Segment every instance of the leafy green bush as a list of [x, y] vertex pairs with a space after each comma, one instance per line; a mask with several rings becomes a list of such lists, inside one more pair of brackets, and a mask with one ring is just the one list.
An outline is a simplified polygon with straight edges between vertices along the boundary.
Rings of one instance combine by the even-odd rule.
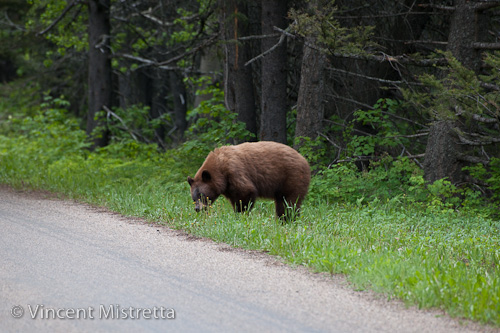
[[482, 164], [476, 164], [476, 165], [464, 168], [467, 172], [468, 170], [471, 176], [480, 181], [485, 185], [485, 189], [482, 189], [482, 191], [487, 192], [487, 197], [486, 201], [490, 201], [490, 205], [483, 208], [487, 209], [497, 216], [500, 215], [498, 212], [498, 208], [500, 205], [500, 158], [492, 157], [490, 162], [487, 167]]
[[[186, 137], [187, 141], [180, 147], [180, 153], [191, 159], [198, 157], [201, 163], [208, 153], [215, 148], [222, 145], [235, 143], [249, 140], [255, 136], [247, 130], [244, 123], [237, 120], [237, 114], [230, 111], [224, 106], [224, 101], [223, 92], [218, 85], [213, 83], [211, 77], [202, 77], [197, 80], [192, 79], [192, 83], [198, 86], [197, 95], [206, 95], [211, 97], [201, 102], [199, 106], [193, 109], [188, 112], [188, 120], [193, 123], [186, 132]], [[201, 88], [205, 84], [207, 88]]]
[[308, 137], [298, 137], [294, 138], [293, 146], [299, 146], [298, 150], [300, 154], [304, 156], [309, 163], [311, 167], [313, 173], [315, 173], [323, 168], [330, 163], [330, 146], [323, 137], [319, 136], [314, 140]]
[[408, 140], [400, 136], [404, 133], [402, 128], [398, 128], [390, 119], [391, 115], [397, 114], [400, 103], [396, 100], [388, 99], [380, 99], [374, 104], [373, 109], [365, 110], [358, 110], [354, 112], [354, 116], [353, 123], [357, 123], [362, 125], [371, 127], [376, 134], [370, 135], [358, 135], [358, 131], [353, 131], [351, 126], [351, 131], [345, 134], [346, 138], [349, 138], [348, 151], [354, 156], [372, 156], [376, 151], [376, 147], [381, 147], [385, 152], [388, 147], [395, 147], [401, 144], [408, 145]]
[[[485, 217], [494, 217], [498, 215], [498, 204], [489, 204], [480, 191], [467, 187], [456, 187], [445, 179], [438, 180], [431, 184], [427, 184], [423, 177], [423, 171], [411, 160], [405, 157], [395, 159], [389, 156], [385, 156], [378, 161], [372, 163], [370, 169], [360, 172], [354, 163], [343, 163], [335, 164], [328, 168], [321, 169], [312, 177], [310, 189], [308, 196], [309, 200], [316, 202], [322, 201], [339, 203], [368, 204], [375, 202], [398, 202], [401, 206], [416, 207], [430, 213], [461, 212], [465, 214], [475, 214]], [[495, 177], [489, 177], [489, 181], [496, 181]]]
[[[133, 105], [125, 109], [121, 108], [117, 108], [112, 111], [101, 111], [95, 118], [106, 119], [107, 123], [106, 129], [109, 130], [109, 135], [111, 143], [137, 141], [148, 143], [157, 142], [158, 139], [163, 140], [163, 138], [156, 138], [156, 131], [164, 124], [171, 123], [170, 114], [164, 114], [159, 117], [153, 118], [151, 115], [149, 106]], [[103, 129], [97, 129], [98, 131]]]
[[378, 200], [384, 202], [392, 198], [402, 196], [406, 196], [410, 194], [411, 179], [415, 177], [422, 177], [422, 172], [412, 161], [407, 158], [394, 159], [390, 156], [386, 156], [379, 161], [373, 163], [371, 169], [361, 173], [353, 163], [340, 163], [319, 171], [317, 175], [312, 179], [310, 196], [316, 200], [325, 199], [329, 201], [340, 202], [353, 202]]
[[20, 79], [6, 84], [2, 84], [0, 90], [0, 133], [15, 132], [11, 127], [10, 120], [14, 118], [20, 118], [26, 116], [33, 116], [38, 113], [40, 109], [40, 105], [39, 105], [41, 98], [38, 92], [39, 88], [36, 83], [35, 83], [30, 80], [22, 80]]

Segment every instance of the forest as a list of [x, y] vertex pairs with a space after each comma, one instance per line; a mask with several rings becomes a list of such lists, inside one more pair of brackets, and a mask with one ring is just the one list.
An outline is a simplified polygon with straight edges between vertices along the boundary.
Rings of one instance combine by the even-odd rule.
[[[315, 270], [348, 275], [359, 288], [370, 288], [421, 306], [445, 309], [448, 314], [500, 326], [500, 214], [500, 1], [496, 0], [331, 0], [287, 1], [235, 0], [135, 1], [97, 0], [0, 0], [0, 183], [20, 188], [42, 189], [178, 228], [236, 246], [266, 251]], [[298, 150], [310, 163], [313, 175], [303, 214], [297, 223], [280, 226], [269, 217], [272, 208], [264, 202], [247, 216], [236, 218], [223, 201], [211, 214], [192, 216], [186, 176], [193, 175], [209, 151], [219, 146], [259, 140], [282, 142]]]
[[498, 1], [286, 1], [189, 1], [185, 2], [113, 1], [10, 1], [1, 1], [3, 16], [1, 28], [0, 72], [3, 83], [18, 82], [15, 88], [31, 92], [33, 103], [47, 97], [63, 99], [68, 103], [68, 116], [76, 118], [88, 135], [94, 148], [125, 140], [156, 144], [162, 150], [171, 149], [193, 138], [209, 146], [255, 140], [270, 140], [285, 143], [311, 153], [317, 172], [344, 162], [353, 162], [361, 172], [385, 158], [406, 158], [422, 170], [426, 182], [444, 181], [463, 193], [467, 188], [492, 201], [498, 201], [499, 173], [499, 58]]

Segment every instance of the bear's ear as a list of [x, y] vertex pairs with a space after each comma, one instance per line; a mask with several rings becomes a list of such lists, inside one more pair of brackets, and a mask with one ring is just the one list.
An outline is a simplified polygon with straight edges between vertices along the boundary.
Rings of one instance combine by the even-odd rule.
[[188, 175], [187, 180], [190, 186], [192, 186], [192, 185], [194, 181], [194, 179], [189, 176]]
[[210, 172], [205, 170], [202, 173], [202, 179], [204, 182], [208, 182], [211, 181], [212, 178]]

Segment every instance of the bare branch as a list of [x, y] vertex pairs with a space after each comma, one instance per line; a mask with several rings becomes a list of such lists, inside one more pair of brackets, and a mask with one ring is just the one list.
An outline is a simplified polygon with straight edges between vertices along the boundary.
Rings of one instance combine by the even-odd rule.
[[478, 114], [472, 114], [472, 119], [473, 119], [480, 122], [485, 123], [491, 124], [492, 123], [499, 123], [500, 121], [499, 119], [493, 118], [489, 118], [483, 117]]
[[406, 11], [408, 12], [394, 13], [389, 14], [371, 15], [355, 15], [347, 16], [337, 15], [333, 16], [333, 18], [338, 19], [363, 19], [384, 18], [391, 18], [400, 16], [404, 16], [405, 17], [409, 15], [427, 15], [425, 16], [434, 15], [438, 15], [442, 13], [423, 12], [413, 11]]
[[496, 50], [500, 50], [500, 43], [492, 43], [480, 42], [476, 42], [472, 44], [473, 48], [478, 49]]
[[[156, 17], [152, 14], [152, 9], [148, 9], [147, 11], [144, 11], [138, 14], [140, 15], [159, 25], [163, 27], [171, 27], [175, 25], [175, 23], [174, 22], [170, 22], [164, 21]], [[182, 20], [186, 21], [190, 21], [194, 19], [196, 19], [200, 17], [200, 16], [199, 12], [190, 16], [184, 17], [182, 17]]]
[[[485, 1], [481, 2], [477, 2], [473, 5], [473, 9], [482, 11], [500, 6], [500, 3], [497, 1]], [[451, 13], [456, 10], [454, 6], [449, 6], [433, 4], [420, 4], [417, 6], [424, 8], [431, 8], [446, 12]]]
[[46, 33], [50, 30], [61, 21], [68, 12], [76, 5], [81, 1], [79, 0], [73, 0], [72, 2], [67, 5], [67, 6], [62, 12], [59, 17], [54, 20], [47, 28], [36, 34], [38, 35], [42, 35]]
[[201, 49], [208, 46], [214, 44], [217, 40], [218, 36], [219, 35], [215, 34], [213, 36], [208, 39], [203, 43], [180, 55], [174, 57], [168, 60], [158, 63], [157, 62], [157, 66], [162, 67], [167, 65], [173, 62], [175, 62], [189, 55], [193, 54], [197, 52]]
[[494, 90], [496, 91], [500, 91], [500, 86], [490, 83], [481, 82], [480, 85], [482, 87], [486, 89]]
[[353, 99], [337, 95], [329, 94], [327, 94], [327, 95], [337, 99], [343, 100], [347, 102], [353, 103], [361, 106], [369, 110], [373, 110], [373, 106], [363, 103]]
[[306, 41], [306, 39], [301, 36], [296, 35], [289, 32], [288, 29], [288, 28], [284, 30], [275, 26], [274, 25], [274, 29], [282, 34], [286, 35], [286, 36], [294, 39], [301, 38], [304, 45], [314, 50], [325, 53], [327, 50], [324, 49], [315, 44], [310, 43]]
[[104, 104], [103, 108], [107, 113], [107, 117], [109, 120], [110, 116], [111, 116], [119, 120], [123, 127], [123, 129], [127, 131], [135, 141], [138, 141], [137, 136], [132, 132], [134, 131], [130, 130], [121, 117], [120, 117], [106, 106]]
[[404, 81], [400, 81], [388, 80], [370, 76], [365, 75], [348, 71], [336, 68], [330, 67], [325, 68], [329, 70], [345, 74], [359, 77], [371, 80], [394, 85], [407, 84], [411, 84], [421, 86], [424, 84], [418, 83], [411, 83]]
[[[273, 46], [269, 49], [255, 57], [251, 59], [244, 64], [244, 66], [248, 66], [249, 65], [255, 61], [259, 59], [264, 57], [272, 52], [284, 42], [285, 38], [285, 33], [281, 34], [279, 41]], [[275, 29], [277, 28], [275, 27], [274, 27]]]
[[462, 161], [471, 163], [476, 164], [480, 163], [484, 165], [486, 165], [490, 162], [488, 160], [480, 159], [482, 158], [466, 155], [462, 155], [458, 156], [458, 159]]
[[25, 32], [26, 30], [23, 26], [15, 24], [9, 17], [7, 11], [4, 12], [5, 20], [6, 21], [0, 23], [6, 26], [11, 27], [17, 30], [19, 30]]
[[387, 61], [391, 63], [394, 62], [404, 64], [426, 67], [436, 65], [445, 65], [449, 62], [444, 58], [434, 59], [423, 59], [417, 60], [407, 56], [408, 55], [393, 56], [385, 54], [381, 55], [369, 54], [365, 54], [363, 55], [357, 54], [333, 53], [334, 56], [342, 58], [346, 58], [362, 60], [383, 62]]
[[336, 148], [340, 150], [343, 149], [329, 138], [329, 137], [322, 133], [318, 131], [317, 134], [322, 137], [324, 138], [332, 145]]
[[460, 133], [458, 133], [459, 141], [460, 139], [461, 144], [475, 146], [479, 146], [488, 145], [496, 143], [500, 143], [500, 138], [488, 137], [481, 136], [479, 135], [473, 135], [478, 138], [477, 142], [475, 139], [474, 141], [466, 138]]
[[429, 135], [429, 132], [422, 132], [424, 133], [420, 133], [409, 135], [394, 135], [396, 136], [386, 137], [387, 138], [411, 138], [427, 136]]
[[[395, 56], [382, 53], [382, 55], [368, 54], [350, 54], [334, 52], [329, 52], [336, 57], [372, 61], [384, 62], [386, 61], [390, 63], [396, 63], [412, 65], [425, 67], [437, 65], [445, 65], [449, 62], [445, 58], [433, 59], [414, 59], [406, 55]], [[300, 37], [278, 27], [274, 27], [274, 30], [278, 31], [283, 34], [294, 39]], [[325, 50], [315, 45], [305, 42], [304, 42], [306, 46], [321, 52], [325, 52]], [[252, 62], [255, 58], [251, 60]]]
[[[322, 120], [324, 121], [338, 126], [344, 127], [342, 128], [348, 127], [344, 124], [340, 123], [327, 119]], [[352, 129], [353, 132], [357, 132], [363, 135], [369, 136], [373, 136], [375, 135], [355, 128]]]
[[448, 6], [433, 4], [420, 4], [417, 6], [424, 8], [431, 8], [440, 10], [446, 12], [451, 13], [455, 11], [455, 7], [453, 6]]
[[444, 46], [448, 45], [448, 41], [443, 41], [423, 40], [398, 40], [389, 38], [379, 37], [373, 37], [378, 40], [383, 40], [383, 41], [407, 44], [431, 44]]
[[[495, 118], [487, 118], [475, 113], [470, 113], [465, 110], [459, 106], [457, 105], [455, 108], [457, 112], [455, 114], [456, 116], [460, 116], [465, 114], [469, 116], [473, 119], [480, 122], [490, 124], [495, 123], [499, 123], [500, 121], [499, 119]], [[484, 105], [482, 106], [486, 108]]]
[[192, 69], [176, 66], [160, 65], [155, 61], [141, 57], [135, 56], [128, 54], [116, 54], [113, 56], [129, 59], [143, 64], [132, 70], [132, 71], [136, 71], [140, 68], [151, 66], [155, 66], [163, 70], [178, 71], [186, 73], [199, 74], [210, 74], [215, 75], [219, 73], [215, 72], [210, 72], [204, 71], [202, 72], [198, 70]]
[[176, 66], [168, 66], [170, 63], [175, 62], [187, 56], [195, 53], [199, 51], [199, 50], [216, 42], [218, 36], [215, 34], [203, 43], [195, 47], [188, 51], [167, 60], [160, 62], [137, 56], [134, 56], [130, 54], [115, 54], [116, 57], [121, 57], [136, 61], [142, 63], [141, 67], [152, 66], [159, 67], [157, 68], [168, 70], [181, 70], [185, 71], [185, 69], [180, 68]]
[[474, 9], [481, 11], [487, 10], [493, 8], [495, 8], [500, 6], [500, 2], [495, 0], [493, 1], [485, 1], [479, 2], [474, 5]]
[[141, 57], [128, 54], [115, 54], [115, 56], [124, 58], [136, 61], [144, 64], [153, 66], [157, 65], [157, 62]]
[[395, 114], [384, 111], [382, 111], [382, 114], [385, 114], [393, 118], [394, 118], [410, 123], [414, 124], [423, 128], [423, 129], [428, 130], [429, 128], [429, 126], [425, 125], [407, 118], [399, 116]]
[[[260, 35], [256, 35], [239, 37], [236, 39], [240, 41], [250, 40], [263, 39], [270, 38], [274, 38], [279, 36], [282, 34], [275, 33], [277, 34]], [[233, 40], [228, 40], [228, 42], [234, 42], [234, 38]]]
[[425, 153], [421, 153], [423, 154], [411, 155], [409, 155], [406, 157], [411, 158], [413, 159], [414, 158], [421, 158], [425, 157]]

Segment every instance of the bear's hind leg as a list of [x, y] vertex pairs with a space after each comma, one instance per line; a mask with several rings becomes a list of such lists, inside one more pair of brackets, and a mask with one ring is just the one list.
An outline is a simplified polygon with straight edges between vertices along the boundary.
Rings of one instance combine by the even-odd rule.
[[276, 196], [275, 198], [276, 210], [276, 214], [278, 218], [282, 219], [282, 221], [287, 222], [293, 221], [300, 213], [300, 208], [302, 200], [301, 196], [295, 195], [289, 195], [287, 196], [279, 196], [281, 197]]

